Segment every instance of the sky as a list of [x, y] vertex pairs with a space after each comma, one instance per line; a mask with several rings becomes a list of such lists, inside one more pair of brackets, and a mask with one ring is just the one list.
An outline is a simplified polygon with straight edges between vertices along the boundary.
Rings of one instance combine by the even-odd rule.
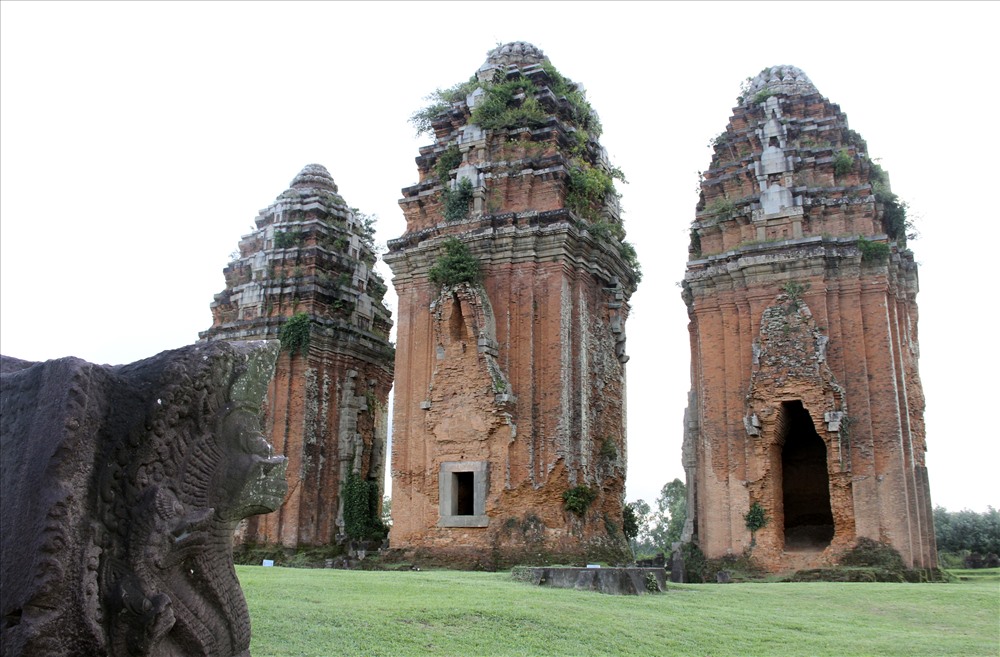
[[[211, 325], [210, 302], [224, 288], [223, 269], [256, 218], [309, 162], [326, 166], [348, 204], [378, 217], [376, 242], [402, 236], [401, 189], [417, 181], [417, 149], [431, 140], [417, 136], [408, 119], [433, 91], [468, 79], [498, 43], [524, 40], [541, 48], [560, 72], [583, 85], [604, 126], [602, 143], [629, 181], [619, 187], [628, 239], [635, 244], [644, 273], [628, 322], [628, 500], [655, 500], [665, 482], [681, 477], [682, 417], [690, 384], [687, 315], [680, 294], [700, 172], [710, 164], [709, 140], [725, 129], [742, 81], [768, 65], [791, 64], [805, 71], [821, 94], [840, 106], [891, 178], [892, 188], [908, 205], [921, 237], [909, 244], [920, 266], [919, 366], [926, 398], [927, 453], [932, 503], [952, 510], [1000, 507], [1000, 429], [990, 413], [997, 387], [995, 262], [986, 250], [995, 236], [997, 61], [995, 34], [1000, 8], [995, 2], [697, 2], [109, 2], [18, 2], [0, 1], [0, 353], [32, 361], [74, 356], [96, 363], [124, 364], [192, 343]], [[386, 301], [396, 311], [392, 286]]]

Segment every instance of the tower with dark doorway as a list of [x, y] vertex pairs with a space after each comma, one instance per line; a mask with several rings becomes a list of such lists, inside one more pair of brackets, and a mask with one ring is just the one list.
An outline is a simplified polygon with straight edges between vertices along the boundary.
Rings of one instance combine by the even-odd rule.
[[624, 238], [613, 178], [619, 177], [599, 143], [600, 125], [580, 87], [560, 74], [538, 48], [520, 41], [495, 48], [473, 78], [437, 95], [437, 102], [414, 117], [435, 142], [420, 149], [418, 183], [402, 191], [407, 233], [390, 243], [386, 257], [399, 299], [391, 464], [393, 479], [391, 548], [456, 565], [488, 567], [530, 562], [620, 561], [629, 557], [622, 529], [626, 455], [625, 416], [625, 330], [629, 298], [638, 281], [634, 251]]
[[886, 173], [869, 157], [865, 140], [848, 127], [846, 114], [820, 94], [802, 71], [790, 66], [769, 67], [747, 83], [725, 131], [715, 137], [712, 163], [703, 175], [683, 288], [690, 321], [692, 387], [685, 419], [684, 466], [687, 474], [690, 512], [684, 535], [711, 557], [745, 553], [753, 540], [744, 517], [755, 502], [763, 508], [769, 521], [756, 535], [752, 555], [771, 571], [832, 565], [862, 537], [889, 543], [911, 567], [934, 567], [936, 556], [925, 455], [924, 402], [917, 366], [917, 268], [907, 244], [906, 206], [891, 191]]

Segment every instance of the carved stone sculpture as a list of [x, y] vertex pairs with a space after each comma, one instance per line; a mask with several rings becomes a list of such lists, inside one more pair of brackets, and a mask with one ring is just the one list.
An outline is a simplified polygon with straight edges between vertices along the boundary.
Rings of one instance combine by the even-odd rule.
[[277, 354], [277, 342], [218, 342], [179, 349], [124, 366], [95, 365], [72, 357], [36, 364], [0, 356], [0, 500], [3, 526], [0, 559], [0, 653], [11, 656], [26, 655], [249, 655], [250, 629], [248, 612], [232, 563], [232, 533], [239, 519], [277, 509], [286, 491], [284, 457], [274, 457], [260, 429], [261, 408]]

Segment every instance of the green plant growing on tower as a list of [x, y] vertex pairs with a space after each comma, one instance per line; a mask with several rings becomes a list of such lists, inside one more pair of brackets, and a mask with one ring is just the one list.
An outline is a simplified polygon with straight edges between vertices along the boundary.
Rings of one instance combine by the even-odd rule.
[[458, 285], [462, 283], [478, 284], [481, 278], [480, 263], [463, 242], [456, 238], [449, 238], [443, 245], [444, 252], [435, 262], [428, 272], [428, 277], [431, 282], [442, 287], [448, 287]]
[[364, 480], [357, 472], [351, 472], [344, 483], [343, 487], [344, 509], [343, 513], [345, 533], [350, 537], [356, 539], [381, 539], [386, 535], [387, 530], [380, 516], [378, 506], [380, 500], [377, 482]]
[[801, 303], [802, 294], [810, 289], [811, 283], [807, 282], [803, 284], [789, 279], [782, 287], [782, 291], [788, 296], [788, 304], [785, 309], [785, 315], [790, 315], [799, 310]]
[[735, 205], [731, 200], [724, 198], [718, 198], [707, 208], [708, 212], [722, 219], [726, 219], [730, 218], [735, 210]]
[[297, 351], [304, 356], [307, 352], [310, 339], [311, 323], [308, 313], [302, 312], [294, 315], [287, 320], [279, 329], [279, 339], [282, 349], [288, 351], [291, 355]]
[[833, 164], [835, 177], [842, 177], [852, 170], [854, 163], [854, 159], [846, 149], [841, 149], [833, 159]]
[[761, 103], [765, 101], [769, 98], [773, 96], [777, 95], [775, 91], [768, 89], [766, 89], [759, 92], [754, 96], [753, 100], [753, 104], [757, 104]]
[[597, 496], [596, 491], [584, 485], [579, 485], [568, 490], [563, 493], [564, 505], [565, 510], [572, 512], [579, 517], [583, 517], [586, 511]]
[[599, 219], [600, 210], [609, 196], [618, 196], [613, 181], [613, 175], [617, 174], [624, 181], [624, 175], [618, 170], [608, 173], [597, 167], [584, 164], [582, 160], [577, 160], [575, 164], [571, 169], [567, 188], [566, 205], [579, 216], [590, 221], [595, 221]]
[[751, 547], [756, 546], [756, 541], [755, 536], [757, 531], [767, 526], [770, 521], [770, 518], [765, 509], [761, 506], [759, 502], [755, 501], [751, 505], [747, 513], [743, 515], [746, 527], [751, 531]]
[[446, 221], [451, 222], [460, 221], [468, 218], [470, 206], [473, 198], [473, 185], [471, 180], [464, 176], [458, 183], [455, 189], [449, 189], [445, 188], [443, 191], [444, 205], [444, 217]]
[[860, 236], [858, 238], [858, 247], [861, 254], [861, 260], [864, 262], [883, 262], [890, 254], [890, 249], [889, 245], [883, 242], [877, 242], [868, 240]]
[[450, 171], [456, 168], [461, 164], [462, 158], [461, 152], [457, 144], [452, 144], [439, 156], [435, 164], [435, 173], [439, 181], [443, 182], [448, 180]]

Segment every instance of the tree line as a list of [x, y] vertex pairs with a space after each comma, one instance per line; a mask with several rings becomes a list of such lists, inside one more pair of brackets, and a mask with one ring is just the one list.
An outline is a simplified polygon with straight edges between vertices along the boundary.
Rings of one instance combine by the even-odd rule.
[[937, 505], [933, 512], [934, 526], [940, 561], [943, 567], [960, 568], [1000, 567], [1000, 511], [988, 505], [986, 512], [978, 513], [967, 509], [955, 512], [951, 512]]

